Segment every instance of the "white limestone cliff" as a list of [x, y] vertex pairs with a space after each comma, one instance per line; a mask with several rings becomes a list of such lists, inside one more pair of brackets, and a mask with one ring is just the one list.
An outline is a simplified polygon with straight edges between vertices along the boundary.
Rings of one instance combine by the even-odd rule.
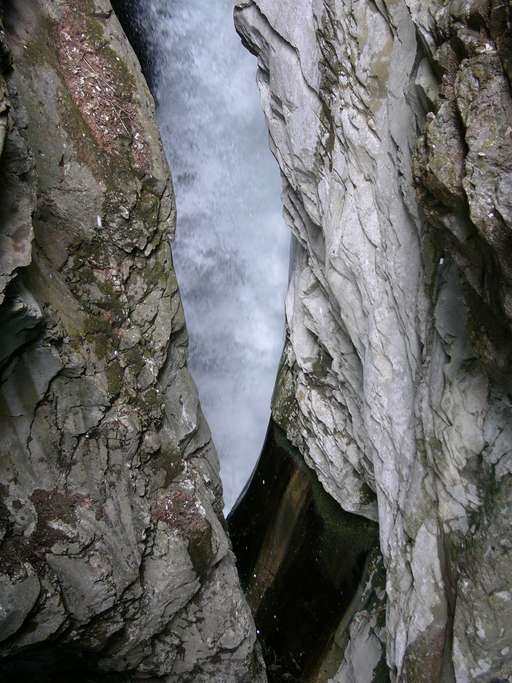
[[[412, 682], [509, 680], [512, 675], [510, 566], [511, 552], [511, 446], [509, 268], [510, 193], [512, 164], [511, 135], [510, 55], [504, 35], [510, 27], [510, 8], [499, 2], [376, 0], [248, 0], [237, 4], [234, 21], [245, 45], [258, 56], [258, 81], [273, 151], [282, 171], [284, 214], [295, 238], [287, 303], [287, 340], [272, 413], [330, 494], [347, 510], [379, 521], [381, 549], [387, 571], [386, 658], [392, 680]], [[372, 615], [360, 613], [352, 624], [345, 662], [332, 681], [369, 683], [375, 674], [349, 661], [360, 649], [359, 638], [367, 638], [367, 657], [378, 666], [380, 644], [361, 623]]]

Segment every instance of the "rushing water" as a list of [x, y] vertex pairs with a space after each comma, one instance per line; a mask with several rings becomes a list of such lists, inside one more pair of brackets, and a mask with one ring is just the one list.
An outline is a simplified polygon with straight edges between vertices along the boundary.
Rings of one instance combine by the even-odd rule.
[[226, 509], [230, 509], [248, 479], [262, 446], [270, 412], [271, 395], [283, 342], [285, 289], [287, 282], [289, 237], [281, 216], [280, 181], [277, 165], [271, 155], [255, 80], [255, 59], [243, 48], [232, 24], [233, 0], [137, 0], [138, 25], [149, 52], [149, 67], [159, 122], [173, 173], [178, 209], [178, 233], [173, 249], [190, 337], [190, 364], [220, 457]]

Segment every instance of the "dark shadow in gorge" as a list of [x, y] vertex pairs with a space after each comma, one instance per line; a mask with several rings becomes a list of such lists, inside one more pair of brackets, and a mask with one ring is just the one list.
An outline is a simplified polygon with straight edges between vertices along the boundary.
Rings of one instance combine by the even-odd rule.
[[7, 658], [0, 662], [0, 682], [5, 683], [71, 683], [121, 683], [126, 680], [126, 675], [110, 674], [99, 671], [97, 666], [99, 658], [98, 653], [85, 652], [79, 648], [52, 647], [48, 645], [43, 647], [38, 646], [26, 648], [18, 654]]
[[283, 431], [271, 421], [261, 456], [251, 480], [228, 518], [228, 524], [243, 586], [253, 612], [263, 647], [270, 681], [315, 681], [324, 680], [326, 666], [332, 666], [335, 674], [342, 653], [334, 642], [336, 631], [354, 600], [368, 568], [368, 560], [378, 549], [378, 525], [368, 520], [346, 512], [326, 493], [314, 474], [305, 464], [300, 454], [287, 440]]

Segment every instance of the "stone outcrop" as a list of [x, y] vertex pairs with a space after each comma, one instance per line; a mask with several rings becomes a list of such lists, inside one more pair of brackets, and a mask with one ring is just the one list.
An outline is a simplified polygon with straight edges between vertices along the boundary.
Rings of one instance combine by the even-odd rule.
[[284, 213], [295, 239], [287, 304], [287, 340], [273, 404], [273, 418], [343, 510], [379, 522], [381, 552], [386, 570], [386, 675], [382, 672], [379, 639], [374, 637], [377, 611], [363, 601], [335, 638], [347, 643], [331, 682], [358, 683], [389, 679], [408, 683], [506, 681], [512, 679], [512, 605], [511, 580], [512, 462], [510, 253], [512, 160], [510, 4], [499, 0], [371, 0], [246, 0], [237, 4], [234, 21], [245, 45], [258, 57], [258, 80], [272, 148], [282, 172]]
[[187, 341], [183, 313], [168, 242], [175, 228], [175, 206], [172, 188], [153, 117], [153, 104], [137, 61], [107, 0], [12, 0], [4, 5], [0, 38], [0, 320], [0, 430], [0, 678], [4, 681], [88, 680], [263, 681], [253, 621], [240, 586], [222, 520], [222, 498], [216, 454], [186, 365]]

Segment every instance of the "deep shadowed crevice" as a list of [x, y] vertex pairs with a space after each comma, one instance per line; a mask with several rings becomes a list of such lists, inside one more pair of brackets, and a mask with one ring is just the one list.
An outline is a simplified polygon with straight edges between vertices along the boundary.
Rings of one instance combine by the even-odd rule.
[[121, 683], [126, 680], [126, 676], [101, 672], [97, 669], [98, 655], [93, 653], [86, 653], [73, 648], [53, 647], [45, 646], [25, 649], [16, 655], [3, 659], [0, 663], [0, 682], [5, 683], [71, 683]]
[[288, 441], [280, 428], [271, 422], [259, 462], [251, 480], [229, 517], [228, 522], [242, 582], [254, 615], [264, 649], [270, 681], [307, 681], [312, 679], [344, 614], [351, 604], [362, 578], [369, 553], [378, 546], [378, 528], [375, 523], [344, 511], [324, 490], [311, 470], [305, 465], [301, 455]]

